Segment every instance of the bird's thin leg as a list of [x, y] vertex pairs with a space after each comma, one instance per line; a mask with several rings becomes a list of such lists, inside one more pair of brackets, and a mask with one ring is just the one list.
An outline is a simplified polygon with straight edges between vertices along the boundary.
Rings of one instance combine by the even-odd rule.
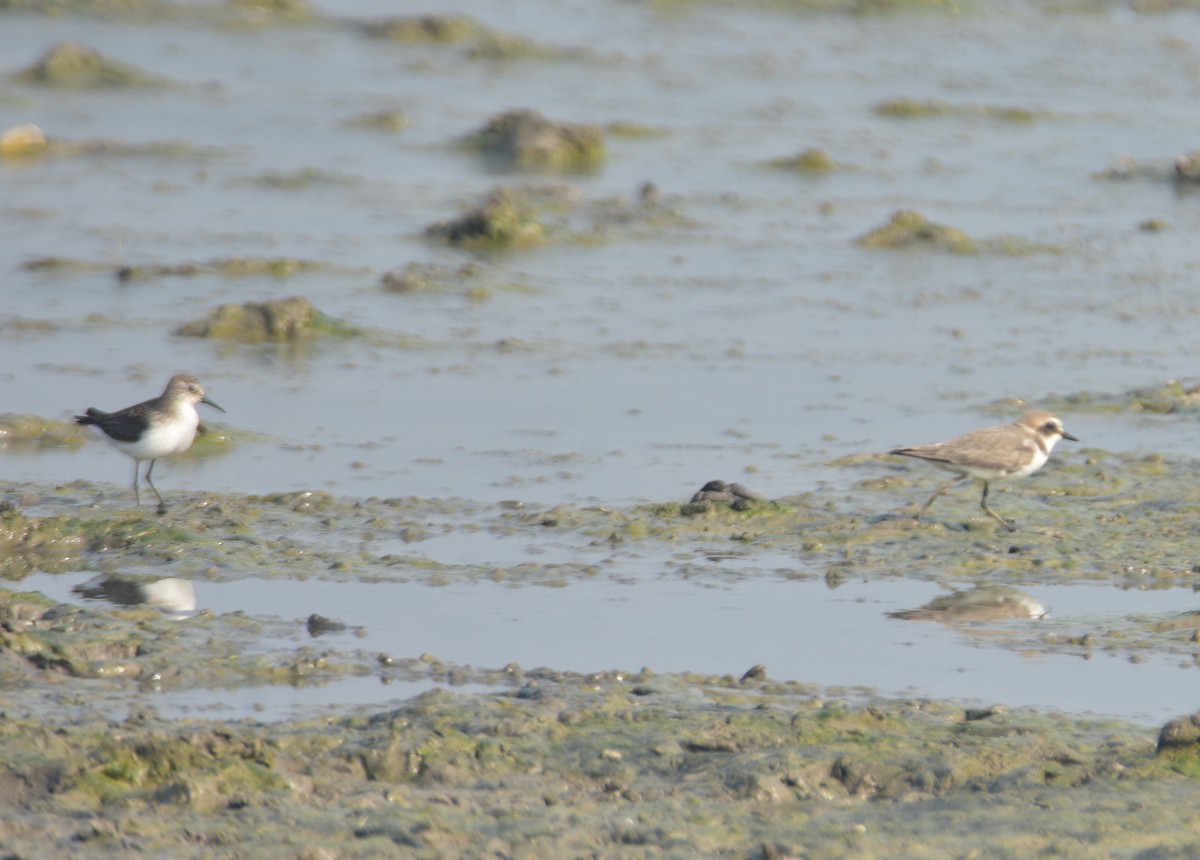
[[1011, 532], [1016, 531], [1015, 525], [998, 514], [988, 505], [987, 500], [989, 489], [988, 481], [983, 481], [983, 490], [981, 500], [981, 506], [982, 510], [1002, 524]]
[[145, 476], [146, 483], [154, 490], [159, 502], [158, 513], [161, 514], [166, 512], [167, 508], [160, 494], [152, 482], [151, 475], [156, 460], [151, 460]]
[[947, 490], [950, 486], [967, 478], [967, 475], [958, 475], [943, 482], [929, 499], [922, 507], [915, 516], [914, 519], [919, 520], [936, 499]]
[[135, 460], [133, 462], [134, 467], [132, 487], [135, 494], [135, 504], [140, 507], [140, 495], [138, 486], [139, 480], [139, 469], [140, 465], [139, 461]]

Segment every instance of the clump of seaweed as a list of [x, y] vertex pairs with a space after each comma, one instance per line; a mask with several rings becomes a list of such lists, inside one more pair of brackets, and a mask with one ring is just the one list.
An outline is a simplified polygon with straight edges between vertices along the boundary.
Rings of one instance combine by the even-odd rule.
[[1, 414], [0, 419], [0, 450], [13, 448], [20, 449], [41, 449], [61, 447], [78, 448], [87, 438], [87, 431], [72, 422], [59, 421], [29, 414]]
[[122, 282], [170, 277], [188, 277], [210, 272], [229, 278], [250, 277], [263, 277], [284, 278], [303, 273], [329, 269], [327, 264], [316, 261], [294, 258], [251, 258], [235, 256], [216, 259], [203, 264], [191, 262], [177, 264], [123, 265], [116, 269], [116, 275]]
[[143, 71], [132, 66], [106, 57], [99, 52], [75, 42], [65, 42], [54, 45], [31, 66], [14, 77], [18, 82], [43, 86], [80, 89], [94, 89], [144, 87], [162, 87], [168, 83], [165, 78]]
[[496, 62], [506, 62], [520, 60], [532, 60], [547, 61], [560, 59], [574, 53], [557, 47], [545, 45], [524, 37], [487, 31], [480, 33], [476, 41], [467, 51], [467, 56], [472, 59]]
[[239, 17], [243, 23], [257, 24], [270, 23], [304, 23], [312, 21], [316, 15], [311, 3], [306, 0], [225, 0], [225, 10]]
[[1012, 107], [977, 105], [972, 104], [958, 105], [938, 99], [930, 99], [920, 100], [902, 97], [880, 103], [875, 106], [874, 111], [878, 115], [895, 118], [917, 118], [955, 116], [973, 116], [1002, 121], [1021, 123], [1033, 123], [1045, 115], [1031, 109]]
[[361, 114], [348, 119], [343, 123], [348, 127], [383, 132], [399, 132], [405, 130], [409, 125], [409, 118], [400, 110], [383, 110]]
[[546, 231], [528, 197], [512, 189], [502, 187], [492, 191], [480, 205], [454, 220], [438, 222], [427, 228], [427, 235], [443, 239], [451, 244], [481, 248], [502, 248], [535, 244], [543, 240]]
[[868, 248], [898, 249], [924, 245], [938, 248], [961, 254], [977, 253], [976, 243], [965, 233], [955, 228], [930, 222], [921, 213], [911, 210], [899, 210], [893, 214], [888, 223], [871, 231], [859, 238], [859, 244]]
[[306, 167], [291, 171], [283, 171], [269, 170], [255, 176], [244, 179], [236, 183], [274, 190], [287, 191], [297, 191], [315, 187], [329, 187], [352, 186], [358, 183], [358, 178], [336, 172], [312, 167]]
[[285, 299], [221, 305], [210, 313], [206, 318], [185, 324], [176, 330], [176, 334], [185, 336], [219, 338], [247, 342], [287, 342], [319, 336], [348, 336], [358, 334], [360, 330], [320, 312], [306, 299], [298, 296]]
[[443, 291], [464, 285], [482, 271], [480, 264], [473, 262], [455, 269], [437, 264], [412, 262], [406, 265], [402, 269], [387, 272], [380, 278], [380, 284], [385, 291], [398, 294], [431, 291]]
[[1188, 384], [1181, 380], [1172, 379], [1158, 384], [1116, 393], [1079, 392], [1047, 399], [1048, 407], [1099, 413], [1131, 412], [1153, 414], [1173, 414], [1200, 411], [1200, 384]]
[[431, 15], [394, 17], [368, 22], [359, 26], [359, 30], [368, 37], [409, 45], [467, 45], [465, 54], [468, 59], [501, 62], [520, 60], [554, 60], [579, 54], [584, 52], [544, 45], [524, 37], [497, 32], [485, 26], [470, 16], [450, 14], [430, 14]]
[[410, 44], [431, 43], [435, 44], [458, 43], [477, 37], [482, 31], [481, 25], [473, 18], [463, 15], [424, 15], [390, 18], [366, 23], [361, 26], [362, 32], [369, 37]]
[[130, 144], [118, 141], [100, 139], [88, 140], [72, 140], [49, 136], [36, 124], [24, 124], [11, 128], [0, 135], [0, 158], [58, 157], [65, 158], [100, 156], [143, 156], [173, 158], [182, 157], [209, 157], [217, 153], [217, 149], [198, 147], [188, 142], [172, 141]]
[[818, 148], [808, 148], [791, 157], [773, 159], [768, 163], [771, 168], [784, 169], [807, 173], [820, 173], [838, 170], [840, 166], [826, 150]]
[[593, 124], [554, 123], [536, 111], [526, 110], [511, 110], [493, 117], [477, 132], [468, 138], [468, 145], [487, 156], [498, 159], [512, 166], [523, 169], [549, 168], [577, 170], [590, 168], [603, 161], [606, 156], [604, 135], [600, 127]]

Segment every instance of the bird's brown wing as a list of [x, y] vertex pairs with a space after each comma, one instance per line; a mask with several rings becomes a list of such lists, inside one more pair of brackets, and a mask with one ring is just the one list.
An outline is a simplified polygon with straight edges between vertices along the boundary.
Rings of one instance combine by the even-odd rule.
[[888, 453], [906, 456], [952, 465], [970, 465], [993, 469], [1006, 474], [1016, 471], [1027, 463], [1031, 452], [1035, 450], [1035, 443], [1013, 425], [1001, 425], [975, 431], [945, 442], [894, 449]]

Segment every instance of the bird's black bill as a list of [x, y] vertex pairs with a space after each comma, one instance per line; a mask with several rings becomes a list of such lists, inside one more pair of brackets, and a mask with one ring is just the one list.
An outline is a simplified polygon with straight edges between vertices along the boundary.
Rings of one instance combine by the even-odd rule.
[[[214, 402], [205, 397], [198, 402], [206, 404], [224, 413], [227, 411]], [[1074, 438], [1072, 437], [1066, 437], [1069, 438]]]
[[1076, 441], [1076, 442], [1080, 441], [1077, 437], [1064, 431], [1061, 434], [1062, 438], [1072, 441]]

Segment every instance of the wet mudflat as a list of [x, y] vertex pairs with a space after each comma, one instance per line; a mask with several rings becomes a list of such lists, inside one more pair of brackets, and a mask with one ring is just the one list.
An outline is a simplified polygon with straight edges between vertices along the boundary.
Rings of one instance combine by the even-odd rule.
[[[1142, 3], [1006, 4], [486, 3], [87, 3], [0, 2], [0, 577], [0, 844], [10, 856], [283, 856], [1183, 857], [1197, 854], [1195, 727], [1180, 723], [1156, 750], [1161, 725], [1193, 710], [1200, 643], [1193, 242], [1198, 229], [1194, 77], [1200, 24], [1193, 10]], [[1082, 442], [1060, 444], [1044, 471], [990, 495], [1016, 534], [980, 514], [978, 485], [953, 489], [918, 523], [911, 517], [943, 475], [878, 453], [1011, 419], [1029, 407], [1051, 409]], [[190, 452], [155, 469], [170, 512], [133, 508], [126, 459], [69, 424], [71, 414], [144, 400], [186, 369], [225, 407]], [[711, 478], [751, 491], [690, 499]]]
[[470, 856], [959, 856], [986, 831], [989, 857], [1045, 852], [1070, 856], [1133, 856], [1146, 849], [1182, 857], [1194, 849], [1194, 777], [1169, 756], [1155, 756], [1152, 740], [1126, 726], [1026, 714], [972, 713], [937, 703], [911, 701], [853, 705], [766, 680], [640, 675], [624, 678], [530, 673], [516, 691], [486, 696], [431, 691], [395, 709], [366, 716], [266, 725], [162, 721], [142, 714], [123, 722], [77, 722], [67, 729], [8, 719], [2, 731], [9, 760], [4, 793], [24, 814], [3, 820], [5, 845], [19, 857], [85, 850], [89, 856], [128, 856], [129, 851], [200, 857], [231, 850], [265, 857]]
[[[872, 511], [896, 487], [873, 478], [851, 492], [763, 501], [743, 510], [706, 502], [607, 507], [492, 505], [415, 498], [342, 500], [325, 493], [168, 495], [168, 515], [133, 510], [107, 485], [7, 486], [23, 505], [6, 508], [2, 623], [6, 761], [4, 839], [20, 857], [84, 844], [95, 857], [160, 851], [198, 857], [231, 841], [261, 856], [572, 856], [587, 849], [604, 855], [957, 856], [983, 826], [994, 832], [993, 857], [1044, 851], [1080, 856], [1194, 851], [1195, 740], [1157, 751], [1160, 724], [1189, 708], [1200, 614], [1187, 608], [1196, 574], [1167, 538], [1195, 503], [1193, 483], [1174, 481], [1160, 463], [1080, 455], [1063, 466], [1068, 493], [999, 496], [1019, 520], [1059, 505], [1065, 532], [1032, 524], [1014, 536], [975, 510], [918, 523], [905, 511]], [[1024, 707], [1020, 696], [1053, 688], [1061, 703], [1094, 701], [1090, 717]], [[873, 661], [906, 680], [913, 693], [896, 695], [890, 682], [851, 683]], [[977, 562], [952, 568], [928, 561], [951, 542], [969, 543]], [[1128, 534], [1103, 535], [1128, 511], [1148, 509]], [[905, 649], [934, 664], [925, 675], [893, 662]], [[1029, 679], [1028, 685], [976, 684], [992, 671]], [[1107, 468], [1122, 473], [1122, 494], [1102, 493]], [[670, 624], [682, 606], [697, 631], [691, 638]], [[1106, 599], [1071, 612], [1083, 585]], [[969, 691], [1000, 689], [1017, 698], [980, 700]], [[1126, 553], [1137, 540], [1160, 548], [1152, 555]], [[1039, 666], [1062, 662], [1042, 688]], [[1111, 693], [1090, 700], [1084, 688], [1106, 685]], [[656, 667], [619, 661], [653, 654]]]

